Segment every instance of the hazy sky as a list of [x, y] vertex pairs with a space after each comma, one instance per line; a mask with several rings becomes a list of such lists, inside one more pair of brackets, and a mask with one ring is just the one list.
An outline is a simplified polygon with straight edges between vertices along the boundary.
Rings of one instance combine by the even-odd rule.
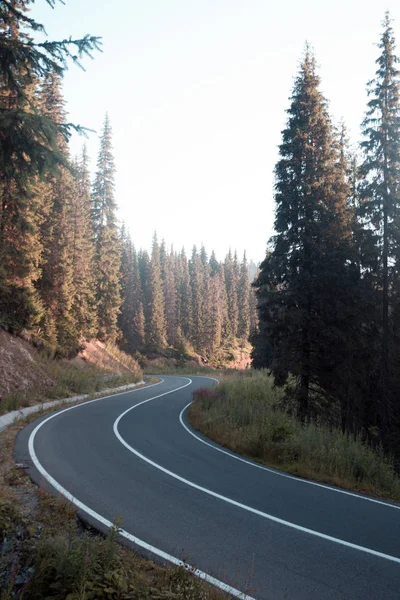
[[[44, 23], [50, 38], [79, 37], [87, 33], [103, 36], [103, 53], [84, 61], [85, 73], [72, 65], [65, 78], [64, 89], [70, 120], [100, 132], [105, 112], [109, 111], [114, 135], [114, 150], [117, 168], [116, 183], [120, 219], [126, 221], [137, 247], [149, 247], [154, 229], [177, 249], [203, 243], [220, 258], [232, 247], [258, 261], [264, 258], [266, 243], [273, 230], [274, 211], [273, 192], [273, 171], [291, 89], [306, 39], [314, 46], [322, 80], [322, 90], [330, 101], [331, 113], [335, 120], [345, 119], [353, 141], [359, 140], [359, 128], [366, 106], [366, 82], [374, 76], [382, 18], [386, 9], [390, 9], [400, 41], [400, 5], [398, 0], [337, 0], [333, 3], [322, 0], [129, 0], [67, 0], [53, 10], [42, 0], [37, 0], [31, 15]], [[98, 147], [97, 134], [92, 134], [87, 142], [94, 170]], [[83, 140], [74, 138], [71, 145], [74, 153], [80, 150]]]

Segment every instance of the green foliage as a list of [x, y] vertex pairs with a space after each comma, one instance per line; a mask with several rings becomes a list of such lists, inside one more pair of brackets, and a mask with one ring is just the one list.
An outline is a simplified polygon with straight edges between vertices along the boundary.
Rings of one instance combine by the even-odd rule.
[[[130, 351], [145, 350], [151, 355], [159, 353], [166, 356], [169, 351], [177, 350], [181, 358], [200, 358], [218, 367], [224, 367], [227, 361], [235, 359], [236, 353], [228, 350], [238, 345], [238, 340], [233, 336], [228, 306], [228, 296], [224, 265], [216, 260], [213, 252], [209, 261], [203, 246], [200, 252], [194, 247], [189, 262], [184, 251], [167, 250], [163, 241], [160, 246], [155, 237], [151, 259], [146, 251], [140, 250], [137, 255], [128, 234], [123, 229], [122, 240], [122, 260], [121, 277], [123, 302], [119, 322], [126, 346]], [[230, 260], [235, 281], [237, 314], [241, 319], [241, 344], [246, 343], [249, 334], [251, 314], [250, 303], [251, 295], [246, 258], [241, 265], [230, 253]], [[143, 325], [146, 332], [145, 341], [143, 345]], [[253, 303], [253, 318], [255, 307]]]
[[230, 332], [234, 338], [236, 337], [238, 330], [238, 321], [239, 317], [238, 310], [238, 270], [236, 252], [233, 259], [230, 249], [225, 259], [224, 266], [224, 273], [226, 288]]
[[74, 294], [71, 309], [77, 333], [80, 338], [91, 338], [96, 334], [97, 328], [96, 284], [94, 255], [95, 251], [93, 226], [91, 219], [91, 201], [89, 167], [89, 161], [85, 146], [82, 152], [81, 159], [74, 165], [76, 174], [75, 186], [71, 204], [71, 220], [73, 224], [72, 233], [72, 254], [71, 261], [72, 265]]
[[360, 202], [358, 208], [359, 217], [363, 227], [360, 232], [361, 248], [361, 263], [370, 287], [370, 298], [376, 309], [372, 316], [375, 323], [376, 351], [375, 368], [378, 385], [371, 407], [372, 424], [379, 427], [382, 439], [387, 439], [390, 431], [397, 430], [399, 415], [397, 398], [400, 381], [399, 375], [400, 353], [400, 332], [398, 324], [400, 255], [400, 201], [399, 196], [400, 174], [400, 72], [397, 67], [399, 60], [395, 53], [395, 40], [390, 15], [386, 14], [379, 46], [381, 52], [376, 62], [378, 67], [374, 79], [368, 83], [369, 100], [366, 115], [362, 125], [364, 140], [361, 145], [363, 152], [363, 161], [360, 167], [361, 182], [359, 188]]
[[161, 273], [160, 250], [156, 235], [154, 234], [151, 261], [150, 266], [148, 319], [146, 335], [146, 346], [151, 351], [159, 351], [166, 347], [167, 343], [166, 338], [165, 311], [163, 289]]
[[356, 312], [356, 291], [359, 275], [354, 263], [355, 253], [352, 243], [351, 214], [347, 201], [349, 192], [346, 169], [326, 108], [326, 102], [319, 90], [320, 81], [316, 71], [315, 59], [308, 47], [294, 86], [287, 125], [282, 134], [280, 157], [275, 169], [276, 235], [272, 240], [256, 282], [260, 323], [254, 355], [257, 366], [270, 367], [277, 384], [285, 384], [290, 374], [294, 379], [291, 388], [297, 400], [299, 414], [304, 419], [310, 418], [310, 395], [318, 389], [324, 389], [327, 395], [334, 394], [341, 376], [341, 368], [351, 354], [349, 338], [357, 328], [357, 321], [353, 319]]
[[115, 339], [117, 335], [117, 317], [121, 303], [119, 273], [121, 260], [119, 234], [117, 224], [114, 191], [115, 186], [114, 179], [115, 168], [112, 150], [112, 132], [109, 118], [106, 113], [103, 130], [100, 142], [100, 149], [97, 164], [97, 168], [92, 197], [92, 216], [96, 248], [95, 258], [98, 335], [102, 339]]
[[145, 320], [143, 306], [143, 295], [137, 254], [129, 234], [128, 235], [122, 227], [121, 234], [121, 248], [122, 246], [120, 277], [122, 303], [118, 323], [126, 342], [127, 351], [133, 353], [143, 348], [145, 340]]
[[394, 468], [394, 464], [383, 452], [382, 448], [373, 449], [362, 436], [352, 436], [337, 429], [315, 424], [304, 425], [283, 406], [283, 392], [274, 387], [272, 378], [264, 371], [260, 370], [234, 375], [222, 381], [216, 390], [203, 389], [194, 394], [194, 402], [189, 413], [192, 424], [213, 439], [240, 453], [253, 457], [269, 465], [281, 468], [298, 475], [384, 496], [400, 499], [400, 479]]
[[8, 0], [2, 0], [0, 7], [0, 57], [0, 127], [1, 133], [0, 171], [4, 181], [15, 181], [19, 189], [25, 189], [30, 178], [55, 169], [66, 162], [59, 150], [57, 140], [58, 134], [68, 139], [75, 126], [66, 122], [58, 123], [37, 111], [37, 107], [28, 92], [29, 88], [50, 73], [62, 76], [70, 59], [78, 64], [83, 55], [91, 56], [92, 52], [100, 48], [100, 38], [88, 35], [78, 40], [46, 41], [36, 44], [26, 31], [45, 31], [43, 26], [27, 16], [26, 12], [32, 1], [26, 0], [17, 4]]
[[245, 340], [249, 340], [251, 322], [250, 293], [250, 284], [246, 254], [244, 252], [243, 261], [240, 267], [240, 278], [238, 284], [238, 305], [239, 309], [238, 328], [238, 337]]
[[[44, 338], [52, 351], [75, 352], [77, 345], [75, 325], [69, 314], [69, 301], [73, 296], [68, 275], [57, 274], [58, 290], [55, 290], [54, 270], [50, 266], [48, 252], [43, 261], [49, 266], [47, 274], [42, 275], [43, 258], [51, 242], [54, 250], [51, 256], [68, 272], [68, 255], [62, 256], [61, 248], [65, 248], [69, 222], [67, 218], [68, 193], [61, 198], [54, 192], [58, 176], [65, 180], [69, 163], [66, 145], [72, 131], [81, 129], [66, 122], [58, 83], [70, 59], [79, 64], [80, 58], [99, 48], [100, 39], [89, 35], [79, 40], [46, 41], [36, 44], [30, 36], [31, 31], [44, 31], [44, 27], [27, 16], [31, 0], [10, 1], [2, 0], [0, 7], [0, 183], [1, 190], [0, 221], [0, 283], [1, 292], [0, 311], [0, 323], [13, 332], [40, 327]], [[41, 283], [47, 278], [48, 290], [53, 289], [52, 299], [42, 294]], [[54, 300], [59, 292], [62, 298], [56, 307]], [[49, 198], [49, 178], [52, 182], [52, 199]], [[50, 233], [49, 237], [43, 236], [44, 232]]]

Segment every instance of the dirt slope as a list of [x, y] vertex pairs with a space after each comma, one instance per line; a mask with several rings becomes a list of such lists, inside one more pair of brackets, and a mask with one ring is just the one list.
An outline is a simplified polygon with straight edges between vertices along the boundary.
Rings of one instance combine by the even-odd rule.
[[115, 348], [111, 350], [98, 340], [87, 342], [78, 356], [71, 360], [52, 361], [42, 355], [32, 344], [25, 340], [14, 336], [4, 331], [0, 331], [0, 399], [12, 392], [27, 390], [32, 390], [43, 395], [57, 383], [57, 375], [55, 366], [69, 368], [81, 371], [90, 371], [90, 375], [124, 375], [132, 372], [132, 366], [136, 365], [135, 361]]
[[13, 336], [3, 331], [0, 331], [0, 398], [9, 393], [18, 390], [29, 389], [34, 386], [44, 391], [53, 385], [53, 381], [48, 375], [43, 368], [36, 349], [29, 343], [22, 339]]

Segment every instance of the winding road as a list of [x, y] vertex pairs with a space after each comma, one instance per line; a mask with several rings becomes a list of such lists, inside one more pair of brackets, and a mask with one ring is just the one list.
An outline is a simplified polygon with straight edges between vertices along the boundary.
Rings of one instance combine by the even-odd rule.
[[163, 376], [160, 383], [70, 407], [39, 419], [20, 432], [15, 447], [16, 461], [25, 465], [34, 481], [67, 496], [77, 506], [83, 518], [103, 529], [119, 516], [125, 541], [141, 551], [171, 562], [185, 561], [197, 569], [197, 574], [244, 600], [400, 600], [400, 505], [392, 504], [292, 477], [241, 458], [221, 448], [190, 428], [185, 419], [185, 410], [195, 389], [215, 386], [215, 380], [199, 377]]

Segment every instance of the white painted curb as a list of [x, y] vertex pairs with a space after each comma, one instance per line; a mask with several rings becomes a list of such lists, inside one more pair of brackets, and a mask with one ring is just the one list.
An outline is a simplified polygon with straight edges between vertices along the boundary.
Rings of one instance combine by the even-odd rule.
[[[67, 403], [71, 403], [91, 398], [94, 394], [83, 394], [58, 400], [50, 401], [10, 412], [0, 416], [0, 432], [2, 431], [10, 425], [22, 419], [31, 414], [50, 408]], [[126, 385], [111, 389], [107, 388], [95, 394], [94, 395], [95, 397], [99, 397], [132, 389], [140, 385], [146, 384], [143, 380], [140, 382]]]

